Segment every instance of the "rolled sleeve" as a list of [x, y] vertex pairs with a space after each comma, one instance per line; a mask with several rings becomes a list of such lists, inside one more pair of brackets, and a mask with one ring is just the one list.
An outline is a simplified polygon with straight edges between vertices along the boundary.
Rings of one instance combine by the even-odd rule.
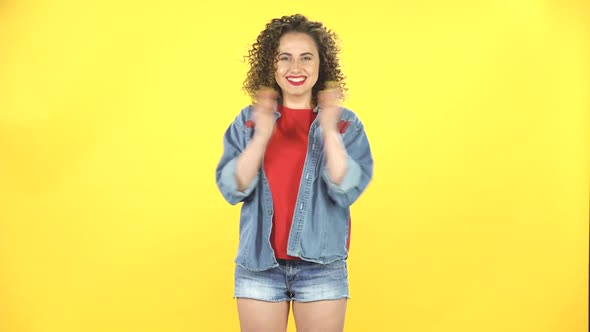
[[368, 139], [362, 124], [356, 117], [349, 128], [350, 134], [343, 135], [343, 142], [347, 153], [346, 166], [346, 170], [342, 182], [337, 184], [330, 178], [327, 166], [324, 160], [321, 170], [321, 177], [327, 188], [327, 194], [336, 204], [342, 207], [348, 207], [355, 202], [366, 188], [372, 178], [373, 172], [373, 160]]
[[227, 202], [234, 205], [245, 200], [250, 196], [257, 186], [259, 177], [258, 173], [245, 190], [239, 192], [236, 176], [237, 161], [247, 144], [246, 136], [251, 132], [251, 128], [245, 128], [245, 123], [250, 116], [250, 107], [245, 107], [237, 116], [227, 129], [223, 138], [223, 154], [216, 168], [216, 183], [222, 195]]
[[340, 184], [335, 184], [332, 180], [329, 175], [328, 168], [324, 166], [322, 173], [323, 178], [327, 184], [328, 188], [333, 196], [341, 195], [345, 195], [356, 187], [360, 186], [362, 172], [361, 168], [358, 163], [349, 156], [348, 155], [347, 160], [346, 171], [343, 179]]
[[220, 175], [218, 183], [220, 190], [225, 199], [231, 204], [234, 205], [242, 201], [246, 198], [253, 192], [256, 187], [258, 183], [259, 175], [257, 174], [248, 187], [243, 191], [239, 191], [237, 188], [237, 180], [235, 174], [237, 162], [238, 158], [234, 158], [227, 163], [222, 169]]

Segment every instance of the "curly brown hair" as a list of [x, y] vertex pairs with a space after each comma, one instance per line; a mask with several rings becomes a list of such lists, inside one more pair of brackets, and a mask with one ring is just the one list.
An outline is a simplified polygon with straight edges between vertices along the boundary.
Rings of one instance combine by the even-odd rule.
[[305, 33], [314, 39], [317, 46], [320, 60], [318, 80], [312, 89], [312, 103], [317, 104], [317, 93], [326, 88], [326, 83], [330, 82], [331, 88], [335, 85], [341, 89], [344, 94], [347, 90], [345, 84], [345, 77], [342, 72], [339, 64], [340, 40], [335, 32], [326, 28], [321, 22], [311, 21], [301, 14], [296, 14], [273, 19], [268, 23], [244, 58], [248, 61], [250, 67], [243, 85], [243, 90], [254, 100], [255, 92], [264, 87], [272, 87], [279, 92], [279, 103], [282, 103], [281, 90], [276, 81], [274, 73], [280, 37], [289, 32], [298, 32]]

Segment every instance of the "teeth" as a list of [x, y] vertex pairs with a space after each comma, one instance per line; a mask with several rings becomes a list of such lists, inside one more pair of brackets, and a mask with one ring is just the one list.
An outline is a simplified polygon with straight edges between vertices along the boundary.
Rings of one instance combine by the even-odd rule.
[[299, 77], [301, 78], [286, 78], [290, 81], [297, 82], [301, 82], [306, 78], [302, 77]]

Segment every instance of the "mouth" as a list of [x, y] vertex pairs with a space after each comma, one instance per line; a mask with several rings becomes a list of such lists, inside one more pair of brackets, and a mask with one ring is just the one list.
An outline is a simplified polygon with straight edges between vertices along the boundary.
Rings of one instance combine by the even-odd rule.
[[286, 79], [290, 84], [295, 86], [299, 86], [305, 83], [306, 79], [306, 77], [304, 76], [287, 76]]

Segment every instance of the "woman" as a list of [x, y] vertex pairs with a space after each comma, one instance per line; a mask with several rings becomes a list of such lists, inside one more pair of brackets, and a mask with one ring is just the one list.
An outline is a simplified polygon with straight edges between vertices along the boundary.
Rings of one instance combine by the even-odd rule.
[[343, 331], [348, 291], [347, 260], [350, 236], [350, 206], [360, 195], [372, 178], [373, 162], [368, 141], [362, 124], [353, 112], [340, 106], [345, 83], [339, 66], [337, 36], [318, 22], [313, 22], [299, 14], [271, 20], [260, 34], [248, 54], [250, 68], [243, 87], [253, 100], [253, 104], [243, 109], [225, 132], [223, 155], [216, 170], [217, 185], [225, 199], [232, 204], [243, 202], [240, 220], [240, 235], [235, 274], [235, 294], [242, 331], [286, 331], [291, 300], [297, 331]]

